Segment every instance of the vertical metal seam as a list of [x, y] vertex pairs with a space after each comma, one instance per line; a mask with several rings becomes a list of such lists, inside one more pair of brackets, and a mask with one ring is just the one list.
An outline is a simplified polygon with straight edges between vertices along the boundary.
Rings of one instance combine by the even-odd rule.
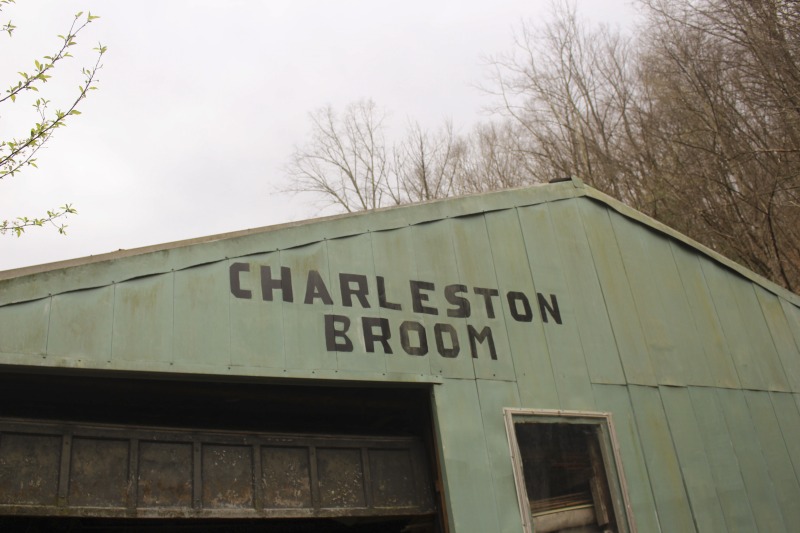
[[196, 435], [192, 437], [193, 451], [193, 489], [192, 508], [199, 511], [202, 507], [202, 445], [197, 436]]
[[264, 488], [262, 482], [263, 477], [261, 455], [262, 444], [259, 439], [256, 438], [251, 448], [253, 453], [252, 472], [254, 507], [257, 512], [261, 513], [265, 506]]
[[66, 507], [68, 504], [68, 495], [71, 464], [72, 432], [68, 431], [63, 435], [62, 443], [61, 458], [58, 485], [58, 507]]
[[360, 449], [363, 477], [363, 489], [365, 500], [365, 505], [367, 509], [374, 509], [374, 500], [373, 495], [371, 474], [369, 462], [369, 447], [361, 447]]
[[318, 511], [321, 507], [321, 500], [319, 484], [317, 457], [317, 451], [316, 446], [312, 445], [309, 448], [309, 461], [311, 481], [311, 488], [312, 508]]
[[139, 439], [135, 437], [130, 439], [128, 448], [129, 452], [129, 464], [127, 496], [127, 508], [134, 511], [138, 506], [138, 494], [139, 446]]

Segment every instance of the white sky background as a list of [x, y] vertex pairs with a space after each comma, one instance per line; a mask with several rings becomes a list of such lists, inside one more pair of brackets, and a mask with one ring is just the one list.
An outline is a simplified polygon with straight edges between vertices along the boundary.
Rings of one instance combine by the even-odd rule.
[[[91, 49], [99, 41], [109, 47], [98, 77], [100, 90], [92, 92], [65, 129], [59, 130], [37, 157], [39, 167], [0, 181], [0, 218], [41, 215], [47, 209], [71, 202], [80, 213], [69, 218], [67, 237], [47, 228], [32, 228], [22, 237], [0, 236], [0, 270], [310, 218], [321, 214], [311, 196], [276, 193], [285, 176], [282, 169], [296, 145], [308, 139], [308, 112], [330, 103], [337, 110], [360, 98], [370, 98], [389, 112], [390, 125], [399, 129], [413, 119], [430, 128], [451, 117], [457, 130], [466, 133], [474, 123], [486, 118], [481, 109], [492, 104], [491, 98], [475, 88], [489, 73], [481, 57], [511, 50], [512, 32], [522, 20], [536, 20], [546, 16], [549, 0], [408, 0], [401, 2], [341, 0], [112, 1], [92, 0], [19, 0], [0, 11], [0, 23], [12, 20], [17, 27], [11, 40], [0, 35], [0, 91], [15, 83], [18, 70], [33, 70], [33, 61], [54, 52], [76, 11], [88, 11], [101, 16], [78, 37], [80, 53], [56, 70], [43, 95], [52, 100], [52, 108], [65, 107], [77, 92], [80, 68], [92, 62]], [[633, 9], [626, 0], [577, 0], [579, 13], [592, 20], [624, 25], [632, 19]], [[0, 107], [0, 140], [25, 133], [33, 123], [29, 98]]]

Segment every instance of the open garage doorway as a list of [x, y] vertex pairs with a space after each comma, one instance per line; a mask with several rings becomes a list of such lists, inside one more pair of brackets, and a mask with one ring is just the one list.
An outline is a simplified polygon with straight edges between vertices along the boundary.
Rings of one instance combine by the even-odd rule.
[[118, 378], [80, 374], [54, 375], [3, 373], [0, 377], [0, 529], [26, 531], [173, 531], [363, 532], [372, 531], [431, 533], [442, 531], [432, 426], [429, 387], [375, 386], [349, 383], [330, 385]]

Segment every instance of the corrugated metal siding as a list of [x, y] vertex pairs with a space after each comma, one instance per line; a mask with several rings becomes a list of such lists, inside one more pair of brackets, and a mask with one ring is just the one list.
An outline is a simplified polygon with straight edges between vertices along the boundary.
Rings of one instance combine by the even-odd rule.
[[[738, 271], [613, 204], [546, 188], [536, 200], [515, 204], [507, 194], [494, 203], [481, 197], [336, 220], [329, 229], [337, 238], [324, 238], [323, 224], [231, 238], [239, 243], [197, 243], [197, 249], [158, 251], [152, 256], [121, 258], [108, 267], [78, 266], [73, 290], [67, 269], [0, 284], [10, 291], [0, 306], [0, 364], [350, 380], [435, 382], [434, 397], [450, 522], [455, 532], [520, 531], [521, 527], [502, 412], [502, 407], [612, 411], [638, 531], [792, 531], [800, 521], [800, 308], [796, 297]], [[352, 317], [354, 351], [326, 351], [323, 313]], [[362, 315], [390, 320], [392, 355], [369, 350], [357, 332]], [[293, 302], [284, 302], [278, 289], [272, 302], [262, 301], [256, 269], [270, 266], [273, 278], [285, 267], [292, 269]], [[420, 322], [429, 333], [427, 356], [408, 356], [401, 348], [397, 326], [404, 321]], [[367, 275], [370, 307], [341, 305], [339, 273]], [[469, 318], [448, 318], [442, 288], [450, 283], [467, 285], [473, 313]], [[456, 358], [439, 357], [432, 339], [435, 323], [452, 323], [462, 344]], [[439, 309], [437, 316], [412, 310], [408, 280], [422, 280], [437, 285], [426, 305]], [[307, 271], [316, 269], [332, 296], [333, 304], [303, 304]], [[532, 298], [534, 320], [524, 323], [513, 318], [503, 295], [518, 290]], [[498, 359], [492, 360], [484, 343], [470, 356], [468, 326], [491, 327]], [[253, 298], [234, 298], [229, 287], [229, 266], [240, 261], [253, 266], [242, 278]], [[535, 294], [557, 295], [563, 325], [540, 319]], [[376, 276], [383, 276], [388, 297], [403, 306], [399, 312], [376, 305]], [[473, 287], [497, 289], [493, 317]]]

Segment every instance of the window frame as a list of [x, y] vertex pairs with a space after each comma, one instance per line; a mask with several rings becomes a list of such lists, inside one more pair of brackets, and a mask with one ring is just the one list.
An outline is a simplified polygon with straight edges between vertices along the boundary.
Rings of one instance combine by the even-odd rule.
[[533, 519], [526, 487], [520, 450], [514, 423], [521, 422], [551, 424], [561, 423], [596, 426], [605, 473], [608, 480], [610, 497], [620, 533], [636, 533], [637, 529], [634, 520], [616, 434], [611, 413], [606, 412], [518, 408], [504, 408], [503, 412], [513, 469], [513, 473], [524, 533], [535, 533], [533, 529]]

